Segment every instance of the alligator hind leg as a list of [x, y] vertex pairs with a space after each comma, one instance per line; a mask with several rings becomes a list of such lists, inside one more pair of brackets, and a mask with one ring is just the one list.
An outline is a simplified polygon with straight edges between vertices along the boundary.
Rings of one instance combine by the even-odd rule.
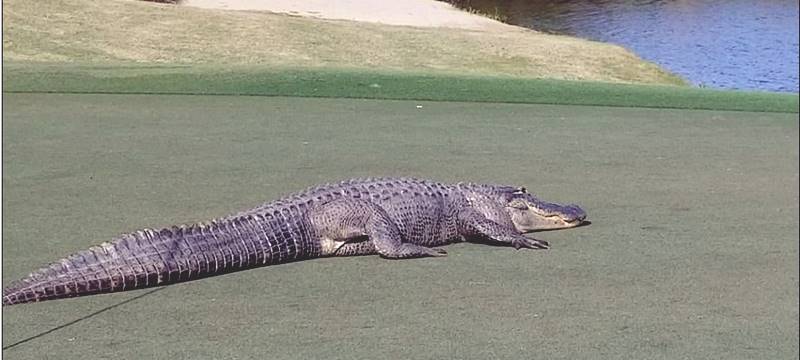
[[367, 238], [369, 237], [364, 236], [363, 239], [359, 239], [347, 241], [332, 253], [333, 256], [353, 256], [370, 255], [374, 255], [378, 254], [373, 243]]
[[[430, 248], [410, 243], [402, 243], [402, 235], [396, 225], [388, 215], [383, 208], [367, 201], [359, 199], [341, 198], [320, 205], [312, 209], [310, 213], [310, 219], [321, 238], [321, 242], [330, 242], [338, 244], [331, 254], [339, 254], [338, 250], [344, 247], [342, 255], [351, 250], [352, 246], [345, 246], [348, 241], [353, 240], [359, 237], [367, 236], [374, 246], [375, 252], [384, 257], [394, 259], [433, 256], [442, 256], [446, 254], [443, 250]], [[359, 246], [354, 249], [358, 250], [369, 251], [367, 247]], [[351, 255], [358, 255], [362, 253], [355, 253]]]

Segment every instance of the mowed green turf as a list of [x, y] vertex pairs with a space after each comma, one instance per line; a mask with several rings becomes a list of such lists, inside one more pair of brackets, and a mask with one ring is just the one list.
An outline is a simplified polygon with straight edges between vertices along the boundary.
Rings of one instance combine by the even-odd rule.
[[3, 83], [5, 92], [96, 93], [225, 95], [251, 95], [449, 101], [610, 106], [750, 111], [798, 113], [798, 93], [778, 93], [711, 90], [681, 86], [614, 84], [596, 82], [480, 76], [427, 71], [416, 73], [382, 70], [371, 71], [321, 68], [306, 68], [284, 69], [253, 66], [105, 64], [48, 64], [16, 62], [4, 65]]
[[[369, 359], [379, 358], [708, 359], [785, 359], [798, 357], [798, 118], [793, 114], [509, 104], [231, 96], [3, 94], [3, 281], [11, 281], [50, 261], [133, 230], [209, 219], [225, 215], [318, 183], [359, 176], [415, 176], [447, 181], [493, 182], [522, 185], [549, 201], [580, 204], [590, 214], [591, 226], [534, 235], [552, 243], [549, 251], [524, 251], [474, 244], [449, 245], [446, 258], [393, 261], [370, 257], [319, 259], [256, 269], [170, 286], [149, 295], [146, 290], [2, 308], [4, 359], [170, 358]], [[132, 301], [16, 346], [18, 342], [137, 296]]]

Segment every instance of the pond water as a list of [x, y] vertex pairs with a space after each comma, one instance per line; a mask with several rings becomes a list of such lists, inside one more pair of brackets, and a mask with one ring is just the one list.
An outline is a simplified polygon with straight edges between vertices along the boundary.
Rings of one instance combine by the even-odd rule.
[[793, 92], [798, 92], [798, 0], [792, 0], [662, 0], [600, 0], [586, 1], [568, 0], [552, 1], [522, 0], [463, 0], [451, 2], [503, 17], [506, 22], [542, 31], [572, 35], [621, 45], [679, 75], [696, 85], [717, 88]]

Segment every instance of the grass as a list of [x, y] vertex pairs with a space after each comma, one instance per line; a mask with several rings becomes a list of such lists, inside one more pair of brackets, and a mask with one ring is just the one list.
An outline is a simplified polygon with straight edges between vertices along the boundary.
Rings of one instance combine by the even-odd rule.
[[432, 72], [455, 75], [499, 75], [532, 78], [683, 85], [683, 80], [617, 46], [565, 36], [549, 35], [521, 28], [499, 24], [499, 29], [473, 30], [411, 27], [316, 19], [253, 11], [222, 11], [127, 0], [45, 0], [41, 1], [3, 0], [4, 59], [14, 61], [51, 62], [133, 62], [151, 64], [214, 64], [222, 66], [251, 66], [320, 68], [327, 67]]
[[4, 91], [11, 92], [115, 93], [251, 95], [423, 100], [588, 105], [725, 110], [783, 112], [798, 112], [798, 95], [757, 92], [738, 92], [670, 86], [636, 85], [488, 76], [443, 75], [437, 72], [367, 71], [360, 69], [283, 68], [248, 66], [197, 65], [193, 66], [125, 64], [51, 64], [10, 62], [4, 68]]
[[207, 219], [244, 209], [311, 185], [354, 176], [409, 175], [448, 181], [477, 181], [524, 185], [546, 200], [580, 204], [590, 214], [591, 226], [535, 234], [553, 245], [543, 252], [470, 244], [449, 245], [447, 258], [392, 261], [371, 257], [321, 259], [252, 270], [171, 286], [152, 294], [140, 291], [3, 308], [3, 343], [4, 347], [135, 297], [140, 298], [2, 352], [5, 359], [41, 359], [55, 353], [59, 359], [219, 358], [322, 359], [424, 358], [663, 359], [789, 359], [798, 357], [798, 123], [796, 114], [514, 104], [227, 96], [52, 94], [3, 94], [3, 281], [23, 276], [34, 268], [127, 231]]
[[[537, 235], [554, 245], [548, 252], [532, 252], [468, 244], [452, 245], [446, 258], [390, 262], [376, 257], [321, 259], [253, 270], [167, 287], [153, 294], [142, 291], [3, 308], [3, 347], [32, 339], [3, 351], [4, 358], [39, 359], [53, 353], [64, 359], [109, 358], [295, 358], [366, 359], [387, 354], [401, 358], [513, 358], [584, 359], [607, 358], [798, 358], [798, 94], [740, 93], [667, 86], [635, 86], [608, 82], [673, 84], [681, 81], [613, 46], [527, 32], [505, 34], [396, 27], [303, 19], [256, 12], [216, 12], [115, 0], [5, 1], [4, 15], [3, 124], [3, 281], [13, 280], [43, 264], [125, 232], [218, 217], [317, 183], [358, 176], [408, 175], [447, 181], [497, 182], [524, 185], [549, 201], [580, 203], [588, 212], [593, 225]], [[210, 96], [201, 94], [272, 96]]]

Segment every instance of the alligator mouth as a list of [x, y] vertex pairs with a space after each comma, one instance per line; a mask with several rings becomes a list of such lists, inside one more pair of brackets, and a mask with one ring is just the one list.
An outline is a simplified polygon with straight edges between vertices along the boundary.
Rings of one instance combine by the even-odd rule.
[[560, 206], [556, 208], [540, 209], [544, 211], [536, 211], [543, 217], [549, 219], [558, 220], [562, 222], [566, 225], [570, 225], [575, 226], [580, 224], [585, 221], [587, 215], [585, 211], [576, 205], [568, 205], [564, 206]]
[[576, 217], [570, 218], [561, 218], [566, 222], [572, 224], [576, 224], [576, 225], [584, 222], [587, 216], [585, 213]]
[[586, 216], [582, 216], [578, 218], [563, 218], [559, 217], [559, 219], [563, 222], [565, 226], [569, 227], [573, 227], [578, 226], [584, 223], [585, 221]]
[[578, 216], [570, 217], [566, 217], [561, 214], [552, 214], [554, 215], [542, 216], [542, 218], [549, 222], [550, 226], [538, 227], [534, 229], [523, 231], [527, 233], [540, 232], [544, 232], [562, 229], [581, 227], [592, 224], [586, 218], [586, 214], [579, 214]]

